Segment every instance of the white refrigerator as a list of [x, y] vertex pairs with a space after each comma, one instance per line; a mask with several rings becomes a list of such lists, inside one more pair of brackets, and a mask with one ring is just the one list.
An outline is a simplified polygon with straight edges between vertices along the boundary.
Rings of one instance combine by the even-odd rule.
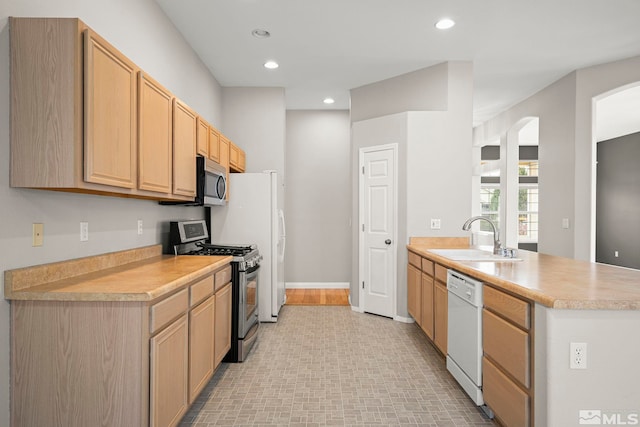
[[256, 244], [263, 258], [260, 264], [258, 291], [259, 321], [264, 322], [276, 322], [279, 311], [285, 302], [284, 259], [286, 240], [284, 212], [278, 207], [278, 178], [276, 171], [266, 171], [262, 173], [236, 173], [230, 174], [228, 186], [230, 194], [227, 206], [211, 206], [211, 237], [214, 244]]

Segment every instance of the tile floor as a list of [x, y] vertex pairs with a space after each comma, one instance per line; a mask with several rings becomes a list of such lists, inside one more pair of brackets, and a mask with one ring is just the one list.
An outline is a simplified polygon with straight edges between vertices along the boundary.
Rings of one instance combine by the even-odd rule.
[[237, 426], [337, 426], [348, 425], [421, 426], [490, 426], [494, 425], [474, 405], [448, 373], [441, 358], [414, 324], [405, 324], [373, 315], [357, 313], [345, 306], [284, 306], [277, 324], [262, 324], [259, 341], [246, 362], [238, 364], [223, 364], [181, 422], [180, 427]]

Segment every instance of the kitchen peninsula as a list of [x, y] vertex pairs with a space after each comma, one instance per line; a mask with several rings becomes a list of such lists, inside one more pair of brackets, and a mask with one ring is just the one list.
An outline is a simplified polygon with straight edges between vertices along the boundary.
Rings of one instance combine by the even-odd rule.
[[230, 305], [231, 256], [163, 256], [161, 244], [147, 247], [20, 269], [5, 271], [5, 297], [11, 301], [12, 364], [11, 369], [12, 399], [11, 426], [93, 425], [168, 426], [176, 425], [211, 377], [230, 345], [231, 324]]
[[[436, 254], [432, 249], [469, 246], [454, 238], [452, 247], [445, 239], [412, 238], [409, 244], [408, 296], [420, 273], [423, 283], [430, 283], [429, 266], [435, 265], [436, 276], [439, 269], [452, 269], [470, 276], [485, 283], [484, 318], [484, 373], [485, 399], [507, 425], [564, 426], [578, 426], [580, 411], [597, 410], [607, 417], [622, 422], [635, 419], [640, 412], [640, 389], [636, 386], [640, 375], [640, 342], [636, 339], [640, 325], [640, 271], [619, 267], [581, 261], [524, 251], [518, 253], [519, 261], [486, 262], [458, 261]], [[587, 343], [584, 369], [570, 369], [570, 343]], [[500, 343], [501, 352], [487, 355], [494, 343], [488, 342], [496, 337], [508, 340]], [[507, 361], [497, 369], [496, 359]], [[499, 335], [489, 328], [500, 328]], [[503, 313], [495, 307], [503, 307]]]

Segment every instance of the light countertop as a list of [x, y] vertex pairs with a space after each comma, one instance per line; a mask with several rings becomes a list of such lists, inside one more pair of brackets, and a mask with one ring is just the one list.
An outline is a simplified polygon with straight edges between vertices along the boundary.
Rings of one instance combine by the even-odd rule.
[[[458, 271], [548, 307], [559, 309], [633, 310], [640, 310], [640, 271], [626, 268], [589, 262], [519, 250], [517, 255], [523, 261], [497, 262], [455, 261], [430, 251], [439, 248], [416, 239], [407, 246], [409, 250], [444, 266]], [[452, 246], [440, 246], [446, 248]]]
[[9, 300], [101, 301], [152, 301], [185, 286], [193, 281], [222, 267], [233, 259], [229, 256], [184, 256], [162, 255], [160, 244], [147, 247], [13, 270], [5, 271], [5, 298]]

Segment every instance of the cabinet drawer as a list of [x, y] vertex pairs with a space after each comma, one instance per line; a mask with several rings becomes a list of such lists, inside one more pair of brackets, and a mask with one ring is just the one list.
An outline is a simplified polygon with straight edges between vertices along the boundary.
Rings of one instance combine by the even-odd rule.
[[216, 292], [225, 285], [231, 281], [231, 266], [229, 265], [215, 273], [215, 290]]
[[417, 254], [410, 251], [408, 253], [408, 259], [409, 263], [416, 267], [420, 269], [421, 267], [421, 257]]
[[443, 283], [447, 284], [447, 268], [441, 265], [437, 264], [435, 264], [435, 278]]
[[210, 275], [202, 279], [190, 286], [190, 306], [193, 307], [205, 299], [209, 296], [213, 294], [214, 290], [214, 276]]
[[484, 306], [501, 315], [523, 328], [529, 331], [530, 327], [530, 307], [529, 303], [520, 299], [507, 294], [489, 286], [485, 286], [483, 296], [484, 302]]
[[422, 257], [421, 264], [421, 268], [423, 272], [433, 277], [434, 273], [434, 262], [430, 260], [423, 258]]
[[168, 298], [167, 298], [152, 306], [150, 310], [150, 331], [152, 334], [163, 327], [188, 309], [189, 300], [188, 289], [184, 289]]
[[487, 310], [483, 309], [483, 347], [484, 353], [497, 363], [508, 373], [521, 383], [526, 388], [530, 387], [529, 362], [530, 353], [529, 348], [529, 335], [524, 331]]
[[483, 397], [486, 404], [491, 408], [502, 423], [507, 427], [526, 427], [530, 426], [530, 400], [528, 395], [506, 376], [492, 363], [487, 359], [483, 357], [482, 363], [483, 371]]

